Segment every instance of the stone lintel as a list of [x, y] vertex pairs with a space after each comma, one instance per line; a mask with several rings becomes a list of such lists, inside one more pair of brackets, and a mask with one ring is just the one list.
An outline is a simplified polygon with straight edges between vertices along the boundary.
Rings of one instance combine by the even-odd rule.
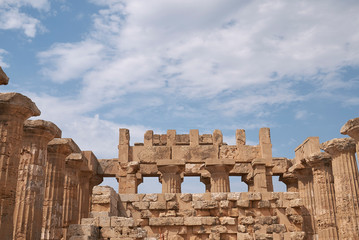
[[71, 154], [72, 153], [80, 153], [81, 151], [77, 144], [70, 138], [55, 138], [49, 142], [48, 145], [48, 151], [49, 153], [53, 153], [58, 152], [63, 154], [67, 156]]
[[2, 110], [2, 115], [18, 115], [23, 116], [24, 120], [32, 116], [39, 116], [41, 112], [40, 111], [37, 107], [34, 102], [33, 102], [27, 97], [19, 93], [15, 93], [14, 92], [10, 93], [0, 93], [0, 107]]
[[235, 163], [235, 159], [208, 159], [205, 161], [205, 165], [208, 166], [213, 166], [211, 165], [218, 166], [223, 165], [234, 166], [236, 162]]
[[9, 81], [9, 78], [6, 74], [2, 69], [0, 65], [0, 85], [7, 85]]
[[312, 155], [311, 155], [305, 159], [307, 164], [311, 166], [316, 165], [324, 164], [330, 162], [332, 160], [331, 155], [325, 152], [319, 152], [321, 153], [316, 153]]
[[330, 140], [323, 143], [320, 146], [321, 149], [330, 154], [336, 154], [344, 152], [355, 152], [356, 144], [355, 145], [355, 140], [351, 138], [336, 138], [331, 140]]
[[126, 174], [127, 172], [128, 164], [133, 162], [125, 163], [120, 163], [120, 166], [119, 165], [118, 159], [99, 159], [98, 162], [98, 167], [96, 171], [95, 172], [100, 175], [105, 177], [109, 177], [114, 176], [118, 173], [120, 167], [120, 169], [125, 169]]
[[47, 135], [51, 137], [52, 138], [61, 138], [62, 131], [53, 123], [49, 121], [41, 120], [26, 120], [24, 123], [24, 129], [25, 133], [33, 135]]
[[183, 165], [183, 166], [185, 165], [185, 161], [183, 160], [166, 159], [165, 159], [162, 159], [157, 161], [157, 166], [161, 166], [174, 165], [179, 166]]
[[319, 148], [320, 143], [319, 141], [319, 137], [308, 137], [297, 147], [295, 149], [295, 156], [294, 161], [295, 163], [299, 163], [305, 158], [315, 153], [319, 153], [320, 151], [320, 146]]
[[340, 129], [341, 134], [348, 135], [353, 138], [357, 141], [359, 141], [359, 118], [356, 118], [349, 120], [347, 123], [342, 126], [341, 131]]

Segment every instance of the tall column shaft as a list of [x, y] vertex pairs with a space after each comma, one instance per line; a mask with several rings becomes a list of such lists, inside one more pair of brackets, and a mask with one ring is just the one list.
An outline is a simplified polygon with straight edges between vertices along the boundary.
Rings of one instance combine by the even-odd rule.
[[339, 139], [333, 139], [322, 144], [322, 149], [329, 153], [333, 158], [332, 162], [333, 170], [336, 204], [336, 215], [340, 239], [359, 239], [359, 192], [359, 176], [357, 164], [355, 156], [355, 141], [350, 138], [343, 138]]
[[316, 228], [314, 216], [315, 210], [315, 204], [316, 204], [314, 196], [313, 177], [311, 169], [309, 167], [305, 167], [296, 171], [298, 179], [298, 189], [300, 197], [303, 201], [303, 206], [301, 211], [303, 218], [303, 230], [306, 234], [306, 239], [312, 239], [316, 232]]
[[14, 215], [14, 239], [40, 239], [41, 233], [42, 207], [44, 195], [44, 186], [45, 164], [47, 160], [47, 143], [56, 136], [61, 136], [61, 131], [53, 123], [41, 120], [26, 120], [24, 126], [24, 134], [21, 154], [20, 159], [18, 180], [16, 194], [16, 201]]
[[313, 182], [315, 206], [315, 215], [314, 215], [318, 236], [318, 240], [334, 239], [332, 240], [338, 239], [338, 235], [336, 222], [335, 207], [335, 201], [334, 182], [332, 174], [331, 159], [330, 155], [326, 153], [320, 153], [311, 156], [307, 158], [307, 162], [312, 168], [313, 178]]
[[4, 239], [12, 239], [13, 231], [13, 216], [15, 205], [16, 189], [21, 146], [22, 146], [23, 127], [23, 123], [29, 116], [38, 116], [40, 113], [36, 106], [29, 98], [17, 93], [0, 93], [0, 172], [0, 236]]
[[42, 229], [41, 239], [45, 240], [56, 240], [61, 239], [63, 235], [62, 224], [62, 215], [63, 201], [65, 174], [64, 175], [65, 167], [65, 160], [68, 155], [74, 152], [80, 152], [80, 150], [76, 144], [70, 139], [54, 138], [48, 145], [48, 160], [46, 165], [45, 186], [45, 190], [43, 210]]

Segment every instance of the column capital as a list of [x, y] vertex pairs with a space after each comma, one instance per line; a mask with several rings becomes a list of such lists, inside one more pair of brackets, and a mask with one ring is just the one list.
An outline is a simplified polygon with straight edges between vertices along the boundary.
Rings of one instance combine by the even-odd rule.
[[49, 121], [41, 120], [26, 120], [24, 123], [24, 130], [25, 134], [42, 136], [49, 139], [49, 140], [55, 138], [61, 138], [61, 134], [62, 134], [61, 130], [53, 123]]
[[354, 153], [356, 148], [355, 141], [354, 139], [350, 138], [336, 138], [325, 142], [320, 145], [320, 148], [326, 152], [333, 155], [340, 153], [347, 152], [352, 152]]
[[0, 85], [7, 85], [9, 80], [9, 78], [2, 69], [0, 65]]
[[328, 163], [332, 160], [331, 155], [326, 152], [319, 152], [321, 153], [316, 153], [311, 155], [305, 159], [306, 163], [310, 166], [312, 166], [324, 164]]
[[10, 93], [0, 93], [0, 107], [2, 110], [2, 115], [9, 115], [22, 116], [24, 120], [32, 116], [39, 116], [41, 112], [40, 111], [37, 107], [34, 102], [33, 102], [27, 97], [19, 93], [15, 93], [14, 92]]
[[350, 120], [345, 124], [343, 125], [340, 131], [342, 135], [348, 135], [353, 138], [357, 141], [359, 141], [359, 118], [355, 118]]
[[75, 168], [75, 170], [80, 171], [81, 169], [82, 163], [83, 165], [86, 160], [82, 153], [71, 153], [71, 154], [67, 156], [65, 162], [66, 160], [66, 166], [70, 168]]
[[61, 153], [67, 156], [71, 154], [72, 153], [80, 153], [81, 151], [80, 149], [74, 141], [70, 138], [55, 138], [49, 142], [48, 145], [48, 153]]

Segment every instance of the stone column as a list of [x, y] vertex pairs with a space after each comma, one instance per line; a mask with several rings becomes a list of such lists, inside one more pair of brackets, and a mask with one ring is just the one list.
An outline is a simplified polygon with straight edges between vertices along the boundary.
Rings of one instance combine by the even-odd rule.
[[181, 193], [181, 183], [183, 182], [183, 178], [184, 164], [183, 166], [175, 165], [170, 165], [166, 166], [158, 166], [158, 170], [161, 172], [160, 181], [162, 184], [162, 193]]
[[44, 240], [57, 240], [62, 238], [62, 211], [63, 205], [65, 161], [66, 157], [72, 153], [77, 152], [77, 153], [81, 152], [79, 148], [72, 139], [64, 138], [56, 138], [48, 143], [48, 160], [46, 164], [45, 187], [44, 203], [43, 208], [42, 230], [41, 239]]
[[201, 175], [200, 178], [200, 182], [202, 182], [205, 186], [205, 192], [210, 192], [211, 186], [211, 182], [210, 177], [204, 176]]
[[359, 192], [358, 194], [359, 186], [359, 176], [357, 164], [355, 157], [355, 141], [351, 138], [341, 138], [339, 139], [335, 139], [322, 143], [321, 148], [332, 156], [332, 167], [333, 171], [337, 214], [336, 213], [339, 235], [339, 239], [358, 239], [359, 233]]
[[298, 190], [300, 197], [303, 201], [303, 208], [302, 206], [301, 211], [303, 218], [303, 230], [306, 234], [306, 239], [310, 240], [314, 238], [316, 233], [316, 228], [314, 216], [315, 210], [315, 200], [314, 196], [313, 177], [312, 170], [307, 164], [303, 163], [298, 163], [290, 167], [288, 171], [295, 174], [298, 179]]
[[254, 177], [253, 172], [250, 172], [250, 173], [243, 176], [242, 177], [242, 182], [246, 183], [248, 187], [248, 192], [254, 192]]
[[47, 160], [47, 143], [55, 137], [61, 137], [61, 130], [54, 124], [50, 122], [41, 120], [27, 120], [24, 124], [24, 132], [22, 148], [20, 156], [19, 173], [16, 194], [16, 201], [14, 215], [14, 239], [40, 239], [41, 233], [42, 207], [44, 196], [44, 186], [45, 164]]
[[233, 167], [233, 165], [229, 165], [220, 164], [216, 165], [207, 165], [206, 168], [210, 173], [211, 175], [211, 192], [230, 192], [229, 173], [229, 172]]
[[330, 155], [322, 152], [311, 156], [306, 159], [307, 164], [312, 167], [313, 179], [314, 194], [315, 206], [315, 215], [314, 217], [319, 240], [338, 239], [338, 235], [336, 222], [335, 209], [335, 202], [334, 181], [332, 173], [331, 160], [332, 160]]
[[253, 176], [254, 184], [253, 188], [254, 187], [253, 191], [256, 192], [267, 192], [268, 187], [267, 184], [267, 177], [266, 170], [267, 172], [266, 166], [266, 162], [263, 160], [265, 159], [256, 159], [252, 161], [252, 166], [254, 173], [254, 178]]
[[280, 176], [279, 180], [285, 183], [287, 188], [287, 192], [298, 192], [298, 178], [294, 175], [296, 174], [290, 173], [285, 173], [281, 176]]
[[138, 185], [143, 182], [142, 181], [142, 176], [141, 174], [137, 172], [139, 168], [139, 163], [137, 162], [130, 162], [126, 163], [120, 163], [119, 172], [116, 177], [118, 181], [119, 185], [119, 193], [130, 194], [136, 194], [138, 189]]
[[79, 185], [80, 181], [79, 176], [80, 178], [80, 173], [81, 167], [84, 162], [84, 158], [82, 153], [72, 153], [66, 158], [65, 167], [64, 191], [63, 202], [62, 226], [63, 232], [64, 239], [67, 235], [67, 229], [70, 224], [78, 224], [79, 220], [79, 204], [80, 206], [79, 191], [80, 187]]
[[13, 216], [15, 204], [16, 191], [21, 145], [22, 147], [23, 125], [24, 121], [31, 116], [36, 116], [40, 115], [40, 111], [30, 99], [18, 93], [0, 93], [0, 110], [1, 108], [0, 117], [0, 236], [4, 239], [12, 239], [13, 231]]

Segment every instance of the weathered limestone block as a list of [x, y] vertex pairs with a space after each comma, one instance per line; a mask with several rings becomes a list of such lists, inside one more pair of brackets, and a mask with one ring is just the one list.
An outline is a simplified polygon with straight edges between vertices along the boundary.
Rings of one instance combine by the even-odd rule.
[[2, 69], [0, 65], [0, 85], [7, 85], [9, 80], [9, 78]]
[[119, 146], [118, 144], [119, 154], [118, 159], [120, 163], [125, 163], [130, 161], [130, 134], [128, 129], [119, 129]]
[[321, 148], [332, 156], [332, 167], [334, 179], [334, 183], [336, 203], [336, 215], [339, 235], [339, 239], [354, 239], [359, 236], [359, 176], [357, 162], [355, 156], [355, 140], [351, 138], [341, 138], [339, 139], [335, 139], [322, 143]]
[[118, 206], [120, 199], [119, 195], [110, 187], [108, 186], [96, 186], [93, 188], [93, 192], [91, 210], [93, 212], [104, 212], [108, 213], [108, 216], [119, 216], [119, 208]]
[[152, 226], [162, 226], [181, 225], [179, 226], [184, 225], [184, 218], [182, 217], [154, 217], [149, 219], [149, 225]]
[[19, 172], [16, 195], [16, 202], [14, 214], [14, 239], [40, 239], [41, 234], [42, 206], [44, 198], [45, 172], [45, 166], [47, 159], [47, 143], [55, 137], [61, 137], [61, 130], [54, 124], [50, 122], [41, 120], [26, 120], [24, 124], [24, 133], [22, 146], [22, 150], [20, 156]]
[[65, 167], [66, 157], [72, 153], [80, 153], [81, 151], [74, 141], [68, 138], [55, 138], [49, 142], [47, 150], [48, 152], [48, 159], [46, 163], [45, 186], [45, 191], [43, 208], [42, 229], [41, 239], [61, 239], [63, 235], [62, 222], [62, 214], [64, 189], [65, 171]]
[[36, 116], [40, 115], [40, 111], [30, 99], [18, 93], [0, 93], [0, 110], [1, 108], [0, 117], [0, 236], [5, 239], [11, 239], [13, 234], [13, 216], [15, 205], [17, 178], [18, 180], [18, 171], [20, 156], [20, 151], [22, 146], [23, 124], [26, 119], [32, 116]]

